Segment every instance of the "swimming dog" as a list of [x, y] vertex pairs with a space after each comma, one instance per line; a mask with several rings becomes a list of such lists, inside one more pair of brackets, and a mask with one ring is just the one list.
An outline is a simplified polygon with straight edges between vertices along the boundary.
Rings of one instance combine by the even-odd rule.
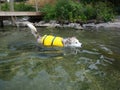
[[44, 46], [48, 46], [63, 47], [76, 47], [80, 48], [82, 44], [83, 43], [80, 43], [78, 39], [76, 37], [72, 37], [64, 38], [56, 36], [51, 35], [47, 35], [41, 36], [38, 32], [35, 26], [31, 23], [27, 23], [27, 26], [30, 28], [31, 32], [37, 40], [38, 44], [42, 44]]

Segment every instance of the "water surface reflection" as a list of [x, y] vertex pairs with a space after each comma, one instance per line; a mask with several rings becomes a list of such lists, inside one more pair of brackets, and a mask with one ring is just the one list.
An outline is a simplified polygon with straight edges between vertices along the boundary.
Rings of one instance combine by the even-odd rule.
[[76, 36], [83, 44], [83, 48], [74, 50], [69, 48], [47, 48], [38, 46], [34, 38], [30, 32], [28, 28], [22, 28], [21, 27], [22, 31], [16, 31], [16, 28], [10, 28], [10, 27], [6, 29], [14, 29], [10, 31], [8, 30], [4, 32], [0, 32], [0, 86], [1, 90], [119, 90], [120, 88], [120, 45], [120, 39], [119, 41], [120, 35], [120, 31], [115, 30], [87, 31], [82, 31], [54, 29], [46, 30], [42, 29], [38, 29], [42, 36], [43, 35], [47, 33], [48, 34], [58, 35], [63, 37]]

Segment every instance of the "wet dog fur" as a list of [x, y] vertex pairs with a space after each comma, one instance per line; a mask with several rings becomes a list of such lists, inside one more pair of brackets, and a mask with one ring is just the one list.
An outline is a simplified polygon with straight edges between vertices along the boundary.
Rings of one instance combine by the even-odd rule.
[[[67, 37], [69, 38], [64, 38], [62, 39], [63, 47], [76, 47], [80, 48], [82, 44], [83, 43], [80, 43], [78, 39], [75, 37]], [[37, 40], [38, 45], [39, 44], [43, 44], [39, 41], [43, 38], [42, 37], [38, 32], [35, 26], [31, 23], [26, 23], [26, 25], [30, 28], [31, 32]]]

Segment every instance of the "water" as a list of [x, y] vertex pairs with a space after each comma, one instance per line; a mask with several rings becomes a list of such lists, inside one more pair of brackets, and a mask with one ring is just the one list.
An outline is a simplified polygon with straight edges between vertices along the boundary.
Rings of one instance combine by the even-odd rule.
[[81, 49], [74, 50], [69, 48], [51, 48], [39, 47], [35, 39], [28, 28], [25, 28], [21, 27], [20, 30], [22, 31], [18, 31], [16, 27], [4, 27], [5, 32], [0, 32], [0, 90], [120, 90], [120, 35], [120, 31], [118, 30], [110, 30], [88, 31], [83, 31], [68, 29], [62, 29], [38, 28], [39, 32], [43, 35], [45, 34], [49, 34], [66, 37], [75, 36], [83, 43], [83, 45]]

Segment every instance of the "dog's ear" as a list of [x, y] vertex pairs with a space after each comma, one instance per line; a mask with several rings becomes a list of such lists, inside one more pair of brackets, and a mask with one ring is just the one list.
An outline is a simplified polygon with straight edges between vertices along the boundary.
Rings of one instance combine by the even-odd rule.
[[65, 46], [69, 46], [71, 43], [71, 38], [65, 38], [67, 39], [63, 39], [65, 40], [63, 41], [65, 45]]
[[66, 43], [65, 41], [66, 45], [71, 44], [71, 38], [66, 39]]

